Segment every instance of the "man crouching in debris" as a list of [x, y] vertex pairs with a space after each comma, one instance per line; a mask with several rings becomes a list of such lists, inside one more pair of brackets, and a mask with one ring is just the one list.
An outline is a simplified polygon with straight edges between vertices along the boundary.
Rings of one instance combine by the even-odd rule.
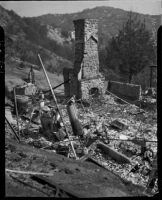
[[51, 112], [51, 109], [47, 106], [43, 106], [42, 109], [42, 113], [40, 118], [42, 127], [42, 131], [45, 136], [49, 138], [49, 137], [52, 138], [59, 140], [63, 140], [65, 138], [66, 134], [64, 130], [63, 123], [62, 124], [61, 119], [58, 111], [57, 108], [55, 112], [53, 109]]
[[61, 120], [61, 117], [57, 108], [56, 111], [53, 111], [53, 117], [54, 121], [53, 126], [53, 131], [55, 132], [53, 132], [56, 138], [61, 141], [62, 140], [66, 137], [66, 133], [64, 129], [64, 126]]
[[43, 134], [48, 137], [51, 136], [51, 135], [53, 131], [53, 120], [51, 116], [50, 109], [48, 106], [43, 106], [41, 109], [42, 112], [41, 113], [40, 122], [41, 120], [42, 130]]

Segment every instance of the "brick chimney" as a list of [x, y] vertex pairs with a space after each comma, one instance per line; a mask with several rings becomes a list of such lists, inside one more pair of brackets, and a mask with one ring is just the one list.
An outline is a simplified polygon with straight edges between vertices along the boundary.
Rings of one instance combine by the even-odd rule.
[[69, 77], [73, 77], [71, 82], [70, 83], [65, 85], [65, 95], [68, 96], [76, 95], [77, 98], [88, 99], [89, 99], [89, 95], [91, 95], [96, 96], [101, 95], [105, 92], [104, 89], [104, 78], [99, 71], [98, 45], [98, 21], [95, 19], [80, 19], [74, 21], [75, 31], [75, 53], [74, 68], [69, 70], [70, 69], [64, 69], [64, 76], [65, 82]]

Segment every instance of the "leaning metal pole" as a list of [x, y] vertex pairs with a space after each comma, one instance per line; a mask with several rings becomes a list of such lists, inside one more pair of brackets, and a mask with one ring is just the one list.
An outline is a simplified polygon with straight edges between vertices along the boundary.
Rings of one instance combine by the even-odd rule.
[[77, 158], [73, 145], [72, 141], [70, 141], [70, 137], [65, 125], [62, 115], [62, 114], [58, 106], [57, 100], [53, 90], [47, 74], [45, 68], [41, 59], [40, 55], [38, 54], [39, 59], [43, 69], [45, 75], [49, 86], [53, 97], [55, 103], [59, 113], [62, 121], [65, 128], [66, 133], [69, 139], [70, 145], [71, 143], [72, 150], [76, 159], [77, 159]]

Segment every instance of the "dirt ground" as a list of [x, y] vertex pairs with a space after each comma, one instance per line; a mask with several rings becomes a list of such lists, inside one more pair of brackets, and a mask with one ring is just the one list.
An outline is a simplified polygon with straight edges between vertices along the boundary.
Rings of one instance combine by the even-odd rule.
[[[11, 169], [23, 171], [29, 171], [49, 173], [53, 173], [55, 175], [45, 178], [52, 182], [64, 188], [79, 197], [111, 197], [115, 196], [119, 197], [124, 196], [142, 196], [142, 188], [136, 186], [129, 182], [124, 182], [122, 179], [111, 172], [100, 167], [92, 163], [84, 161], [79, 161], [67, 158], [67, 157], [35, 148], [29, 145], [23, 144], [18, 144], [16, 141], [7, 139], [5, 148], [6, 150], [6, 161], [5, 165], [6, 169]], [[39, 183], [32, 178], [35, 176], [6, 172], [6, 196], [20, 196], [29, 197], [35, 196], [42, 197], [47, 196], [54, 197], [57, 190], [46, 185]]]

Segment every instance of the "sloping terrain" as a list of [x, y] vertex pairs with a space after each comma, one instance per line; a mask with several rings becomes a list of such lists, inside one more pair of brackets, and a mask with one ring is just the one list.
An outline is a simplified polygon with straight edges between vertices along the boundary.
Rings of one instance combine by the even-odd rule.
[[35, 22], [28, 24], [28, 21], [23, 19], [13, 11], [9, 11], [0, 6], [0, 25], [4, 28], [5, 34], [5, 48], [6, 60], [7, 60], [12, 57], [17, 58], [23, 61], [27, 61], [33, 64], [39, 65], [39, 62], [37, 58], [37, 54], [40, 53], [44, 59], [44, 63], [45, 63], [48, 70], [52, 72], [56, 72], [56, 71], [60, 73], [65, 66], [68, 67], [72, 67], [72, 63], [68, 60], [56, 54], [54, 49], [56, 49], [60, 47], [54, 42], [47, 37], [47, 30], [46, 26], [39, 25], [39, 24]]
[[[129, 182], [124, 182], [118, 177], [112, 173], [92, 163], [72, 160], [60, 155], [33, 148], [27, 145], [19, 144], [12, 140], [6, 140], [6, 168], [13, 168], [19, 171], [31, 171], [47, 173], [53, 173], [54, 175], [46, 179], [64, 188], [69, 191], [77, 197], [111, 197], [130, 196], [141, 195], [140, 188], [134, 186]], [[54, 189], [47, 186], [46, 187], [39, 183], [33, 180], [30, 176], [31, 175], [15, 174], [8, 172], [6, 174], [6, 196], [22, 196], [26, 197], [37, 196], [47, 196], [54, 197], [55, 193]]]
[[[11, 60], [7, 60], [5, 64], [5, 90], [6, 88], [5, 94], [10, 96], [10, 92], [14, 89], [12, 88], [19, 85], [23, 85], [26, 81], [28, 77], [28, 74], [30, 70], [30, 65], [28, 66], [24, 66], [24, 67], [22, 70], [19, 66], [20, 64], [15, 61]], [[45, 90], [49, 90], [49, 87], [43, 71], [42, 70], [34, 69], [36, 85], [37, 85], [39, 89]], [[63, 76], [58, 74], [54, 73], [47, 72], [49, 78], [51, 83], [52, 87], [54, 87], [63, 82]], [[63, 86], [62, 86], [58, 88], [57, 91], [63, 91]]]

